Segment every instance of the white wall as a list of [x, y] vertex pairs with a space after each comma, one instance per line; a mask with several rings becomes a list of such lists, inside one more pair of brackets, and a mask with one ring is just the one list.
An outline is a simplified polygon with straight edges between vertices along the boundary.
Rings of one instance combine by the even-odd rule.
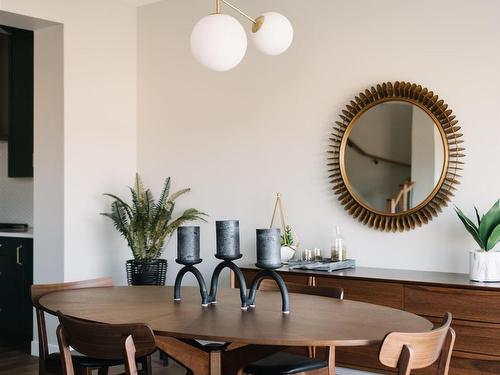
[[[64, 280], [73, 280], [105, 275], [112, 275], [119, 284], [125, 282], [124, 262], [128, 255], [125, 245], [116, 238], [112, 225], [99, 215], [108, 205], [101, 193], [109, 191], [124, 193], [136, 170], [136, 8], [129, 4], [113, 0], [106, 1], [94, 0], [79, 1], [53, 0], [2, 0], [0, 9], [17, 14], [62, 23], [64, 30], [63, 46], [64, 82], [64, 123], [63, 142], [64, 169], [57, 174], [58, 178], [64, 178], [64, 196], [60, 195], [56, 209], [64, 206], [64, 231], [58, 237], [64, 236]], [[50, 223], [54, 215], [46, 205], [42, 213], [35, 213], [42, 222]], [[45, 247], [37, 247], [37, 230], [35, 221], [35, 252], [50, 251]], [[56, 232], [60, 223], [54, 222]]]
[[8, 143], [2, 141], [0, 144], [0, 222], [11, 222], [25, 223], [31, 226], [33, 225], [33, 178], [8, 178]]
[[[286, 54], [274, 58], [261, 55], [251, 45], [242, 64], [233, 71], [221, 74], [211, 72], [198, 65], [190, 55], [189, 40], [191, 29], [199, 18], [213, 12], [211, 1], [170, 0], [140, 8], [138, 22], [138, 119], [138, 166], [146, 182], [158, 189], [164, 176], [171, 175], [177, 187], [191, 186], [194, 191], [182, 201], [182, 206], [194, 206], [210, 213], [210, 223], [202, 226], [204, 269], [206, 273], [214, 264], [214, 219], [240, 218], [242, 231], [243, 264], [255, 259], [255, 229], [269, 225], [275, 193], [283, 192], [290, 222], [295, 225], [305, 247], [329, 248], [334, 224], [341, 224], [348, 246], [348, 254], [364, 266], [467, 272], [467, 251], [475, 246], [451, 209], [447, 209], [430, 224], [414, 231], [402, 233], [382, 233], [361, 225], [348, 216], [333, 195], [327, 177], [326, 152], [331, 125], [346, 102], [365, 88], [382, 81], [407, 80], [424, 85], [442, 96], [455, 112], [463, 128], [468, 156], [454, 203], [471, 213], [474, 202], [482, 209], [488, 208], [500, 195], [500, 175], [495, 172], [500, 133], [500, 2], [485, 0], [400, 1], [396, 0], [362, 1], [237, 0], [233, 2], [253, 15], [275, 9], [290, 18], [295, 28], [295, 42]], [[174, 240], [168, 245], [167, 257], [173, 264], [175, 245]], [[176, 266], [169, 269], [169, 281], [175, 274]]]

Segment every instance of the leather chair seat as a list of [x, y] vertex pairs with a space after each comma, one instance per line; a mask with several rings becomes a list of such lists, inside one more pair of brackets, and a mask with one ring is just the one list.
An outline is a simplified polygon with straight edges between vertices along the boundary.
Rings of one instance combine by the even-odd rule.
[[254, 362], [245, 367], [244, 372], [248, 374], [257, 375], [286, 375], [315, 370], [328, 367], [327, 362], [285, 352], [279, 352]]
[[[78, 354], [73, 354], [72, 357], [74, 365], [87, 368], [93, 368], [110, 367], [120, 365], [124, 362], [120, 360], [107, 360], [97, 359], [85, 356]], [[48, 357], [46, 363], [46, 368], [51, 372], [57, 373], [61, 372], [61, 362], [60, 353], [51, 353]]]

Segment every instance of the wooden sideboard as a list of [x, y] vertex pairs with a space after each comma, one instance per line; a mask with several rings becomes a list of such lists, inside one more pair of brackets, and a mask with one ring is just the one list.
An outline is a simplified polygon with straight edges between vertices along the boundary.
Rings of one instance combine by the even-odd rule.
[[[500, 375], [500, 283], [477, 283], [469, 281], [468, 274], [462, 274], [358, 267], [354, 269], [332, 272], [289, 270], [286, 266], [277, 270], [286, 282], [290, 282], [315, 286], [343, 288], [347, 299], [388, 306], [418, 314], [439, 325], [444, 314], [449, 311], [453, 314], [453, 326], [457, 334], [456, 344], [451, 364], [450, 375]], [[392, 372], [389, 368], [383, 367], [378, 362], [378, 346], [366, 347], [337, 348], [337, 362], [339, 366], [379, 372]], [[259, 270], [254, 265], [241, 267], [248, 285]], [[415, 372], [421, 374], [435, 374], [435, 367]], [[237, 286], [237, 282], [232, 276], [231, 281], [232, 286]], [[312, 310], [311, 318], [315, 317]]]

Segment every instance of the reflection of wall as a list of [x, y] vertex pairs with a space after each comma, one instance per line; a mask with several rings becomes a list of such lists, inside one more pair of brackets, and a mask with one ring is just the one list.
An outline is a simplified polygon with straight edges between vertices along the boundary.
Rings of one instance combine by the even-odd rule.
[[442, 156], [443, 153], [439, 133], [430, 117], [421, 109], [414, 107], [413, 114], [412, 139], [412, 151], [411, 158], [412, 162], [411, 177], [415, 183], [413, 193], [413, 201], [416, 206], [427, 198], [434, 188], [436, 181], [439, 177], [441, 172], [443, 159]]
[[441, 135], [438, 129], [434, 128], [434, 159], [435, 157], [434, 164], [434, 188], [440, 178], [443, 171], [444, 158], [444, 154], [443, 142], [441, 138]]
[[[366, 152], [382, 157], [403, 162], [410, 164], [411, 158], [411, 131], [412, 109], [411, 105], [400, 103], [384, 103], [369, 110], [361, 116], [352, 130], [349, 139], [353, 141]], [[401, 184], [410, 178], [410, 168], [380, 161], [377, 165], [370, 158], [361, 155], [352, 148], [347, 147], [345, 160], [348, 177], [354, 190], [371, 206], [382, 211], [386, 211], [386, 200], [394, 197], [399, 192]]]

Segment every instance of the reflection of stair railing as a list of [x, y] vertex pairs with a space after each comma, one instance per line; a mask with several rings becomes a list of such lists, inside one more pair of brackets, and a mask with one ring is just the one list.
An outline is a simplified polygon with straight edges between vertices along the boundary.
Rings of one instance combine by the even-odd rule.
[[403, 212], [409, 210], [410, 194], [414, 187], [415, 182], [411, 181], [406, 181], [400, 186], [401, 188], [399, 192], [395, 197], [391, 199], [387, 199], [386, 204], [386, 208], [387, 212], [392, 213]]
[[352, 140], [348, 139], [347, 141], [347, 145], [352, 148], [360, 154], [373, 160], [374, 163], [377, 164], [381, 161], [405, 167], [407, 167], [411, 168], [411, 164], [395, 160], [382, 157], [378, 156], [368, 153], [364, 150]]

